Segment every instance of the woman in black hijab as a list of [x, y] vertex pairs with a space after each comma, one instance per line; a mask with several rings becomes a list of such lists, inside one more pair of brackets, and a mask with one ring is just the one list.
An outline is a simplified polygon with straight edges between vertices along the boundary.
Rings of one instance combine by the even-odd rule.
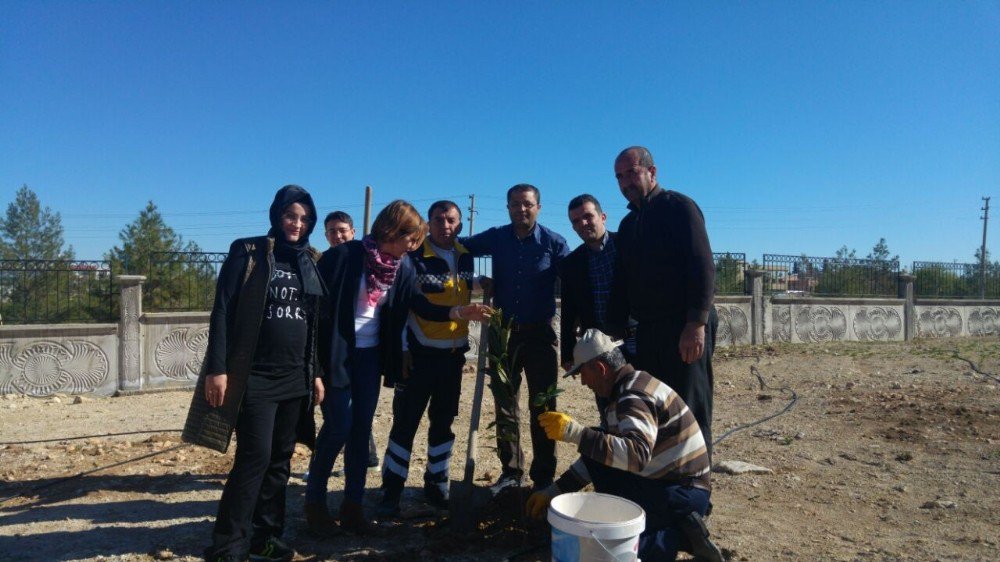
[[278, 190], [270, 209], [271, 228], [266, 236], [235, 240], [219, 274], [211, 320], [207, 352], [184, 431], [183, 440], [225, 452], [234, 429], [238, 436], [234, 463], [222, 495], [210, 546], [205, 550], [206, 561], [219, 562], [251, 560], [288, 562], [295, 552], [281, 540], [285, 511], [285, 492], [297, 437], [311, 447], [314, 442], [313, 406], [323, 400], [324, 387], [314, 370], [318, 301], [325, 291], [314, 264], [320, 255], [307, 241], [318, 219], [311, 196], [300, 186], [289, 185]]

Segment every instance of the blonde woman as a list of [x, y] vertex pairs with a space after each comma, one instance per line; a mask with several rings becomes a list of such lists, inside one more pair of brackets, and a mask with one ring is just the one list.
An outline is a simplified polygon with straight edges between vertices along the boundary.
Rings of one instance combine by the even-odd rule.
[[[319, 270], [329, 292], [329, 303], [320, 321], [318, 359], [328, 393], [322, 407], [325, 422], [319, 433], [307, 485], [305, 510], [310, 531], [327, 535], [335, 531], [336, 521], [329, 513], [326, 499], [328, 478], [337, 456], [344, 449], [345, 484], [344, 499], [339, 512], [341, 528], [361, 535], [371, 530], [371, 524], [363, 515], [362, 504], [367, 467], [369, 437], [380, 388], [380, 376], [400, 371], [402, 359], [402, 333], [409, 311], [434, 322], [452, 319], [482, 320], [489, 317], [491, 309], [481, 304], [450, 307], [431, 304], [419, 291], [413, 267], [406, 253], [422, 244], [428, 228], [420, 213], [408, 202], [397, 200], [385, 207], [374, 220], [371, 232], [360, 241], [345, 242], [325, 252], [319, 263]], [[382, 381], [389, 387], [392, 381]]]

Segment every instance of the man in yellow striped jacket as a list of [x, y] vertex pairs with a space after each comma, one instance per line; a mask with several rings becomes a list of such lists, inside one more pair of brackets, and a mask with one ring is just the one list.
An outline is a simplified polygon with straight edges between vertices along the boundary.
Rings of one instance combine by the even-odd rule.
[[[393, 421], [386, 452], [383, 459], [382, 480], [383, 497], [378, 512], [381, 517], [389, 517], [398, 513], [401, 494], [408, 476], [413, 441], [422, 416], [429, 403], [428, 457], [424, 477], [425, 500], [436, 507], [447, 508], [449, 478], [448, 467], [455, 436], [450, 427], [458, 411], [462, 371], [468, 346], [468, 321], [459, 319], [446, 322], [428, 321], [410, 312], [404, 336], [405, 345], [409, 348], [404, 353], [403, 369], [394, 388]], [[418, 286], [431, 303], [447, 306], [462, 306], [470, 304], [471, 292], [476, 286], [473, 257], [456, 239], [462, 228], [460, 208], [452, 201], [438, 201], [431, 205], [428, 215], [430, 235], [421, 247], [408, 254], [416, 272]]]

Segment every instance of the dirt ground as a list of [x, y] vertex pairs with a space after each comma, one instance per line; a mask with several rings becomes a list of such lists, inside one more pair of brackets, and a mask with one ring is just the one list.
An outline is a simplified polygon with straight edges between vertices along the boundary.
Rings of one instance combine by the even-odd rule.
[[[716, 353], [715, 436], [781, 411], [797, 396], [787, 413], [724, 437], [715, 448], [715, 461], [746, 461], [772, 470], [764, 474], [713, 474], [715, 511], [708, 521], [713, 537], [731, 560], [999, 560], [1000, 550], [1000, 339], [925, 340], [914, 343], [848, 343], [729, 348]], [[213, 518], [231, 456], [179, 444], [180, 433], [191, 391], [111, 398], [33, 398], [5, 396], [0, 406], [0, 560], [196, 560], [209, 539]], [[499, 517], [515, 510], [514, 500], [484, 508], [484, 520], [472, 533], [455, 533], [443, 515], [419, 502], [426, 440], [418, 437], [401, 520], [383, 522], [376, 536], [314, 539], [305, 532], [301, 509], [308, 450], [300, 449], [293, 460], [286, 538], [299, 550], [299, 560], [547, 560], [545, 525], [522, 525]], [[592, 393], [567, 378], [559, 407], [585, 423], [597, 422]], [[462, 475], [473, 374], [467, 375], [451, 470], [453, 477]], [[500, 472], [490, 439], [482, 439], [477, 484], [485, 486]], [[375, 425], [376, 441], [384, 448], [391, 420], [389, 391], [383, 390]], [[378, 500], [378, 472], [370, 472], [365, 503], [372, 509]], [[560, 471], [575, 458], [571, 446], [558, 444]], [[331, 507], [339, 505], [343, 480], [331, 479]], [[483, 411], [493, 412], [489, 397]]]

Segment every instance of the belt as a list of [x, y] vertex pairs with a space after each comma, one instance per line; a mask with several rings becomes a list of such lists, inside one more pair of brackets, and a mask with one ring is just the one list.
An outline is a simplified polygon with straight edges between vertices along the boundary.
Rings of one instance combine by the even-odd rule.
[[516, 323], [512, 322], [510, 326], [511, 332], [519, 332], [536, 330], [541, 329], [547, 327], [551, 327], [551, 322]]

